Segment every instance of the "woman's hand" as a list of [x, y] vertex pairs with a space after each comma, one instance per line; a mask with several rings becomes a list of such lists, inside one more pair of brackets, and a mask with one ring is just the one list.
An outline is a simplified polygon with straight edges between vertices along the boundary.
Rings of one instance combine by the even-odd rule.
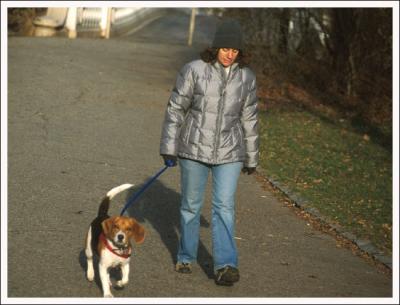
[[164, 160], [164, 164], [169, 167], [173, 167], [177, 165], [177, 157], [172, 155], [162, 155], [162, 156]]
[[256, 167], [243, 167], [242, 171], [243, 173], [247, 173], [249, 175], [253, 174], [256, 170]]

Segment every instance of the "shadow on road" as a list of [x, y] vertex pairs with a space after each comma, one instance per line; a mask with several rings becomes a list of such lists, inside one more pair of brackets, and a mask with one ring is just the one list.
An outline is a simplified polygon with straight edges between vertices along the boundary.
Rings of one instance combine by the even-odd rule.
[[[180, 219], [180, 194], [168, 188], [161, 182], [156, 180], [142, 196], [127, 209], [127, 215], [134, 218], [140, 222], [148, 221], [158, 233], [161, 239], [171, 256], [171, 263], [175, 265], [179, 241]], [[200, 239], [198, 251], [198, 264], [209, 278], [213, 278], [213, 267], [212, 256]], [[126, 201], [144, 186], [144, 184], [131, 189], [127, 195]], [[200, 225], [204, 227], [209, 227], [208, 221], [201, 215]]]

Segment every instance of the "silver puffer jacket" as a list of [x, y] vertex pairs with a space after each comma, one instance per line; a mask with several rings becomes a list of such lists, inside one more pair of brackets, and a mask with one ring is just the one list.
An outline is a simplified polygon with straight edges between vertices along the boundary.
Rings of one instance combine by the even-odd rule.
[[178, 74], [175, 86], [169, 100], [163, 125], [160, 147], [160, 154], [167, 154], [200, 161], [209, 164], [220, 164], [239, 161], [243, 161], [245, 167], [256, 167], [258, 163], [259, 147], [257, 112], [256, 81], [254, 73], [248, 68], [239, 68], [238, 63], [233, 64], [228, 75], [221, 64], [217, 62], [213, 64], [207, 63], [201, 60], [195, 60], [185, 65]]

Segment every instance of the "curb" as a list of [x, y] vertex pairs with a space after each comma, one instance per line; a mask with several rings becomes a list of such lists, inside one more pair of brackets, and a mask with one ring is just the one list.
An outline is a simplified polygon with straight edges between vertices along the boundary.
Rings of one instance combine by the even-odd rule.
[[320, 213], [318, 209], [311, 207], [307, 201], [296, 194], [289, 189], [280, 182], [272, 178], [267, 175], [265, 170], [261, 168], [257, 168], [257, 172], [267, 180], [273, 187], [277, 189], [281, 192], [289, 199], [293, 202], [296, 207], [308, 213], [322, 223], [332, 229], [340, 236], [351, 242], [356, 245], [359, 249], [366, 253], [371, 257], [384, 265], [392, 271], [392, 257], [387, 256], [383, 252], [379, 250], [373, 245], [371, 241], [365, 239], [361, 239], [354, 235], [353, 233], [346, 231], [342, 228], [334, 224], [330, 223], [328, 219]]

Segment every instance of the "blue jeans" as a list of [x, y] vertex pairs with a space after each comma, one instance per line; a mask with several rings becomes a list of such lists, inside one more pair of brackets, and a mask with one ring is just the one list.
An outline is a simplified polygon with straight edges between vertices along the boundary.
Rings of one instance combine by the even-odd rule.
[[181, 237], [176, 261], [190, 263], [196, 260], [198, 247], [201, 209], [202, 209], [209, 171], [211, 170], [212, 176], [212, 238], [214, 267], [214, 271], [228, 265], [234, 267], [238, 267], [238, 258], [236, 244], [234, 239], [235, 225], [235, 196], [238, 180], [243, 164], [242, 162], [236, 162], [219, 165], [209, 165], [195, 161], [186, 159], [179, 159], [179, 163], [181, 171], [181, 190], [182, 198], [180, 211], [181, 233]]

